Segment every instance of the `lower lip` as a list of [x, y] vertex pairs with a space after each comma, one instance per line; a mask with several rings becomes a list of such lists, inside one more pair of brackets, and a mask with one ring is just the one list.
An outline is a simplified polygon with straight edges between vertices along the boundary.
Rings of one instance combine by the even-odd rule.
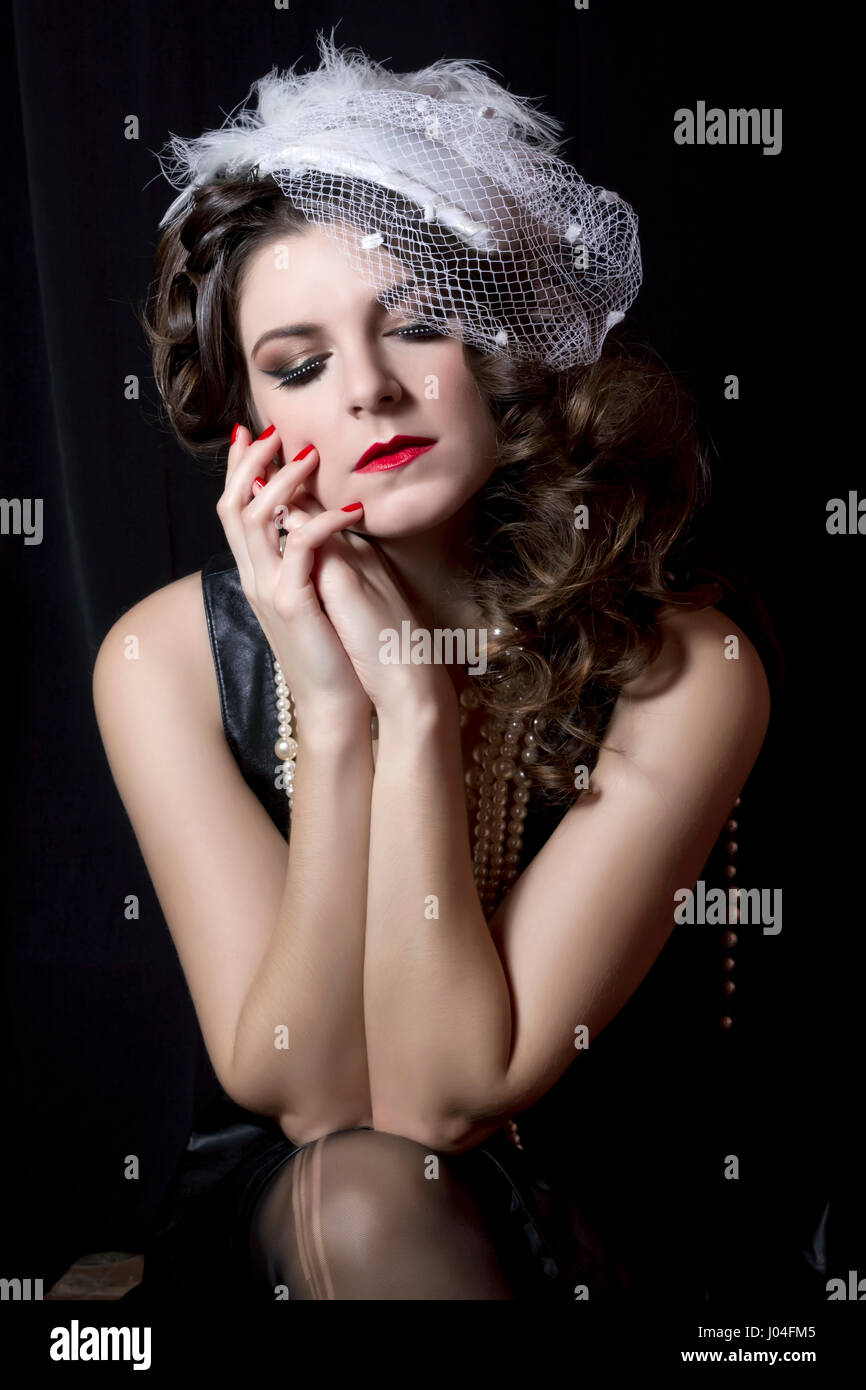
[[377, 456], [363, 467], [354, 470], [363, 473], [369, 473], [389, 470], [404, 466], [420, 455], [429, 451], [435, 445], [431, 444], [424, 446], [413, 446], [402, 449], [394, 453]]

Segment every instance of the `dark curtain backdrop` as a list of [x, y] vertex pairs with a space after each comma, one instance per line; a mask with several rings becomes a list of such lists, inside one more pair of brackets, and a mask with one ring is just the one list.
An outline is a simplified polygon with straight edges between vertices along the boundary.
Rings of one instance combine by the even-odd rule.
[[[763, 594], [786, 659], [769, 735], [743, 801], [740, 836], [757, 884], [783, 889], [784, 929], [775, 937], [753, 934], [738, 952], [736, 1027], [720, 1041], [717, 1070], [705, 1079], [729, 1125], [726, 1151], [741, 1154], [742, 1176], [728, 1197], [727, 1238], [717, 1252], [718, 1288], [747, 1263], [754, 1286], [799, 1287], [810, 1271], [802, 1254], [828, 1202], [831, 1273], [856, 1268], [858, 1236], [843, 1096], [860, 1065], [844, 989], [863, 924], [855, 893], [862, 769], [853, 725], [861, 704], [848, 667], [858, 640], [860, 537], [827, 535], [826, 500], [858, 486], [863, 464], [836, 439], [823, 406], [841, 387], [825, 354], [827, 284], [801, 183], [820, 138], [790, 60], [791, 9], [778, 2], [740, 8], [619, 0], [579, 11], [566, 2], [327, 5], [158, 3], [66, 5], [18, 0], [5, 12], [6, 128], [2, 496], [44, 499], [43, 541], [3, 534], [7, 809], [3, 882], [8, 942], [4, 1006], [4, 1274], [54, 1279], [85, 1251], [138, 1250], [212, 1078], [180, 966], [103, 753], [91, 706], [91, 672], [100, 641], [116, 618], [143, 596], [199, 568], [225, 542], [215, 511], [220, 482], [182, 453], [162, 421], [145, 343], [134, 313], [151, 280], [158, 220], [173, 195], [153, 157], [171, 131], [190, 136], [221, 121], [272, 64], [316, 63], [315, 32], [339, 21], [336, 37], [404, 71], [442, 56], [484, 58], [513, 90], [541, 98], [571, 136], [565, 152], [589, 180], [619, 190], [639, 212], [646, 279], [632, 317], [669, 365], [694, 388], [716, 454], [713, 529], [725, 555]], [[680, 147], [673, 142], [674, 110], [697, 103], [784, 109], [782, 153], [765, 156], [759, 147]], [[142, 1179], [124, 1180], [124, 1155], [140, 1155]], [[727, 375], [739, 377], [740, 400], [724, 399]], [[123, 138], [128, 115], [139, 118], [140, 139]], [[124, 916], [128, 894], [140, 899], [139, 919]]]

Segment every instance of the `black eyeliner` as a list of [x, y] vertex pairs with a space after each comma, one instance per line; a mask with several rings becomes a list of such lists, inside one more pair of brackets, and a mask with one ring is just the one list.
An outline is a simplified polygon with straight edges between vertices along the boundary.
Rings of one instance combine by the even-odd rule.
[[[287, 372], [283, 369], [260, 369], [267, 375], [278, 379], [274, 390], [297, 384], [305, 379], [302, 374], [309, 370], [312, 374], [327, 361], [327, 357], [319, 355], [299, 364]], [[425, 338], [445, 336], [441, 331], [428, 325], [415, 323], [393, 331], [389, 336], [401, 336], [410, 337], [414, 333]]]

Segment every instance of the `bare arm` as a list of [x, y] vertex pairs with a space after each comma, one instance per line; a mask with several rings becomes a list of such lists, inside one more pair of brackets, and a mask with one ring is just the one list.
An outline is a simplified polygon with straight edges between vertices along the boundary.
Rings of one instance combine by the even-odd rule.
[[[224, 739], [198, 575], [194, 574], [146, 598], [115, 624], [102, 643], [93, 675], [94, 705], [108, 760], [176, 946], [214, 1069], [228, 1094], [247, 1109], [276, 1116], [294, 1142], [304, 1142], [322, 1132], [371, 1121], [362, 1007], [362, 966], [372, 760], [368, 742], [332, 730], [326, 746], [308, 725], [298, 760], [291, 850], [245, 781]], [[289, 1048], [276, 1049], [274, 1028], [289, 1028]]]
[[252, 1108], [279, 1111], [284, 1131], [296, 1140], [312, 1119], [319, 1134], [334, 1128], [328, 1116], [344, 1116], [342, 1127], [371, 1122], [362, 992], [371, 797], [373, 770], [369, 728], [345, 729], [335, 720], [325, 729], [306, 722], [299, 738], [287, 872], [276, 923], [240, 1011], [232, 1067], [256, 1103]]
[[[661, 655], [617, 702], [593, 776], [595, 795], [574, 805], [486, 924], [472, 876], [463, 797], [456, 700], [379, 711], [380, 745], [373, 796], [365, 987], [368, 1055], [375, 1125], [451, 1152], [463, 1152], [545, 1094], [577, 1057], [575, 1035], [580, 1026], [593, 1041], [637, 988], [674, 927], [675, 892], [692, 887], [757, 756], [769, 719], [769, 690], [759, 656], [726, 616], [711, 610], [671, 619]], [[428, 918], [424, 906], [432, 893], [438, 898], [438, 916]], [[730, 634], [739, 638], [739, 658], [728, 660]]]
[[512, 1022], [507, 980], [475, 887], [466, 813], [457, 702], [452, 689], [441, 701], [418, 706], [407, 698], [392, 709], [379, 711], [380, 746], [373, 793], [364, 998], [375, 1126], [444, 1149], [463, 1131], [464, 1116], [456, 1097], [488, 1093], [490, 1078], [503, 1075], [509, 1056]]

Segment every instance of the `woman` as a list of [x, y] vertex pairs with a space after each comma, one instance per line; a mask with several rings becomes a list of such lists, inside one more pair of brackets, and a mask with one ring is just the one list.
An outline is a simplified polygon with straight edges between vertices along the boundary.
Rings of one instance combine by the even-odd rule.
[[552, 123], [469, 64], [443, 62], [398, 76], [320, 39], [321, 69], [259, 83], [259, 109], [196, 142], [172, 142], [183, 190], [165, 215], [150, 333], [157, 381], [178, 439], [197, 454], [228, 453], [219, 513], [229, 549], [135, 606], [105, 637], [94, 671], [94, 703], [108, 757], [175, 942], [216, 1077], [234, 1107], [174, 1183], [159, 1241], [146, 1262], [145, 1290], [225, 1259], [233, 1290], [257, 1298], [462, 1299], [601, 1296], [634, 1286], [627, 1263], [587, 1190], [576, 1203], [520, 1136], [565, 1074], [587, 1068], [597, 1041], [638, 989], [672, 932], [674, 895], [698, 879], [758, 754], [768, 722], [768, 682], [753, 643], [717, 606], [721, 585], [696, 585], [687, 561], [688, 524], [706, 492], [706, 462], [670, 381], [615, 332], [641, 281], [635, 216], [618, 196], [589, 186], [553, 156]]

